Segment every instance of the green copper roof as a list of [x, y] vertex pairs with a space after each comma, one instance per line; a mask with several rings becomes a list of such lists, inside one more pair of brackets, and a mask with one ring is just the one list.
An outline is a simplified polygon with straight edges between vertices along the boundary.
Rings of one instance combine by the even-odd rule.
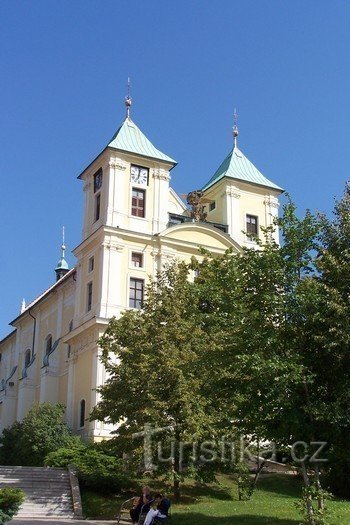
[[244, 155], [236, 145], [228, 156], [227, 156], [213, 176], [209, 181], [202, 189], [203, 191], [207, 189], [223, 178], [226, 177], [275, 189], [280, 191], [284, 190], [266, 178]]
[[61, 257], [56, 266], [55, 270], [59, 270], [61, 269], [68, 270], [69, 268], [68, 264], [64, 257]]
[[126, 118], [122, 125], [115, 134], [108, 145], [108, 146], [116, 149], [159, 160], [171, 163], [176, 165], [176, 161], [158, 150], [147, 138], [130, 118]]

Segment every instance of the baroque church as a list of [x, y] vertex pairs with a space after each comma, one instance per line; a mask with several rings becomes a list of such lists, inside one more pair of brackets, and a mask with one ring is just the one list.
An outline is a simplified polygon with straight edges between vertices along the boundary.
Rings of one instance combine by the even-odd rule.
[[259, 235], [260, 227], [270, 226], [278, 211], [278, 197], [284, 191], [264, 176], [248, 159], [237, 146], [238, 129], [235, 124], [233, 131], [233, 148], [212, 176], [204, 180], [202, 189], [187, 195], [188, 206], [170, 186], [172, 172], [177, 162], [154, 146], [130, 117], [131, 98], [126, 97], [126, 118], [111, 140], [79, 176], [84, 194], [82, 242], [72, 251], [77, 260], [74, 268], [68, 269], [63, 245], [61, 258], [56, 268], [56, 282], [29, 304], [23, 305], [20, 315], [9, 323], [13, 329], [0, 343], [0, 431], [25, 416], [33, 404], [46, 402], [61, 403], [66, 407], [66, 421], [74, 433], [97, 441], [107, 437], [112, 428], [107, 424], [87, 419], [98, 398], [96, 388], [106, 380], [104, 368], [100, 361], [97, 341], [104, 331], [111, 316], [119, 316], [127, 308], [141, 308], [147, 279], [155, 274], [166, 262], [176, 259], [189, 261], [193, 255], [200, 259], [199, 248], [203, 247], [214, 254], [220, 254], [229, 248], [238, 253], [245, 246], [254, 248], [255, 242], [249, 234]]

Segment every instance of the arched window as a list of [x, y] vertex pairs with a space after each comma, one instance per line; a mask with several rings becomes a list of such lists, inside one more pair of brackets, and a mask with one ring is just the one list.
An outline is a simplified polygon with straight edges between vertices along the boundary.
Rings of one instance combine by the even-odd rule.
[[52, 347], [52, 335], [48, 335], [46, 338], [45, 343], [45, 352], [47, 356], [51, 351]]
[[79, 428], [83, 428], [85, 425], [85, 404], [86, 404], [84, 399], [83, 398], [80, 402], [79, 417]]
[[28, 349], [25, 351], [24, 366], [26, 369], [29, 365], [31, 360], [31, 351], [32, 350]]

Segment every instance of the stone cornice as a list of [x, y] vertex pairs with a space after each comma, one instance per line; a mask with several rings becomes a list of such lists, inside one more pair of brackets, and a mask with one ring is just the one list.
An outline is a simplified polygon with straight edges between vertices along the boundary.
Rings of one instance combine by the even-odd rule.
[[158, 169], [151, 169], [151, 176], [155, 179], [167, 181], [171, 180], [171, 178], [168, 171], [160, 168]]
[[223, 192], [223, 196], [227, 195], [228, 196], [239, 199], [241, 196], [241, 191], [235, 186], [227, 186], [224, 193]]
[[128, 163], [123, 160], [119, 158], [110, 158], [109, 163], [108, 162], [109, 167], [122, 171], [124, 171], [127, 169], [128, 165]]

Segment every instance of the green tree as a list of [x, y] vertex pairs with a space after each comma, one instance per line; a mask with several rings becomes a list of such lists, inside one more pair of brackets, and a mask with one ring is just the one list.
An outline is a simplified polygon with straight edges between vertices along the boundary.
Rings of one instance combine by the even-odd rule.
[[[216, 259], [208, 258], [200, 267], [200, 275], [197, 282], [207, 306], [208, 326], [224, 350], [217, 355], [212, 355], [217, 370], [225, 370], [220, 379], [208, 386], [222, 404], [231, 410], [229, 419], [248, 435], [270, 440], [284, 446], [299, 441], [307, 442], [326, 441], [338, 455], [349, 423], [349, 278], [347, 270], [349, 266], [349, 197], [347, 193], [344, 198], [336, 207], [336, 221], [320, 220], [309, 212], [301, 219], [297, 218], [294, 204], [290, 202], [284, 207], [283, 216], [278, 222], [283, 238], [282, 248], [274, 243], [270, 228], [263, 230], [265, 237], [256, 250], [246, 250], [238, 257], [228, 253]], [[305, 485], [304, 499], [309, 524], [323, 523], [324, 518], [324, 492], [321, 485], [320, 464], [313, 460], [310, 446], [303, 461], [299, 461]], [[316, 510], [312, 503], [316, 497]]]
[[118, 319], [112, 319], [99, 344], [103, 352], [102, 358], [108, 374], [106, 384], [100, 388], [101, 399], [91, 417], [119, 425], [116, 434], [118, 449], [126, 453], [131, 453], [136, 462], [135, 468], [140, 469], [143, 451], [142, 436], [135, 438], [134, 434], [140, 433], [148, 426], [164, 429], [153, 441], [154, 445], [160, 439], [170, 447], [163, 451], [163, 457], [173, 456], [169, 462], [161, 462], [155, 452], [152, 458], [153, 467], [147, 458], [143, 468], [159, 473], [165, 470], [171, 477], [175, 498], [179, 498], [183, 463], [188, 466], [188, 450], [185, 460], [179, 446], [180, 442], [201, 440], [208, 436], [216, 414], [211, 409], [211, 403], [203, 392], [203, 383], [208, 375], [205, 356], [212, 345], [209, 335], [203, 330], [193, 285], [188, 278], [189, 268], [184, 264], [180, 263], [169, 267], [159, 274], [157, 279], [149, 285], [142, 311], [128, 310]]
[[0, 524], [4, 524], [7, 522], [11, 521], [13, 517], [17, 514], [20, 506], [23, 502], [25, 497], [24, 493], [21, 489], [15, 488], [16, 489], [8, 488], [0, 489]]
[[66, 424], [63, 420], [65, 410], [63, 405], [57, 404], [43, 403], [45, 404], [33, 406], [22, 422], [16, 422], [10, 427], [4, 430], [0, 440], [1, 446], [0, 451], [2, 464], [7, 465], [42, 466], [45, 458], [48, 453], [68, 445], [75, 440]]

